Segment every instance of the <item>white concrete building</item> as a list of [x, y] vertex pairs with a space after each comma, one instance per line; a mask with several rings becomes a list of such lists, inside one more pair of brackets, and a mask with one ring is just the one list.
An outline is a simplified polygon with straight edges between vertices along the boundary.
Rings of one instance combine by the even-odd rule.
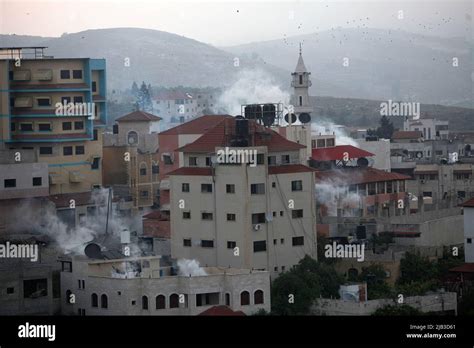
[[464, 239], [465, 261], [467, 263], [474, 263], [474, 198], [473, 198], [463, 204], [464, 210]]
[[390, 140], [386, 139], [371, 140], [366, 138], [364, 139], [357, 139], [358, 148], [362, 149], [371, 153], [375, 155], [369, 159], [369, 165], [374, 168], [389, 172], [391, 171], [390, 144]]
[[418, 131], [422, 133], [425, 140], [447, 139], [449, 136], [449, 121], [443, 121], [434, 119], [426, 118], [413, 120], [415, 119], [408, 119], [404, 121], [404, 131]]
[[268, 272], [226, 268], [209, 267], [196, 269], [194, 274], [186, 275], [181, 272], [163, 264], [159, 256], [104, 260], [90, 259], [84, 256], [78, 256], [62, 260], [61, 285], [61, 314], [69, 315], [197, 315], [214, 306], [224, 305], [235, 311], [241, 311], [248, 315], [262, 309], [270, 312], [270, 278]]

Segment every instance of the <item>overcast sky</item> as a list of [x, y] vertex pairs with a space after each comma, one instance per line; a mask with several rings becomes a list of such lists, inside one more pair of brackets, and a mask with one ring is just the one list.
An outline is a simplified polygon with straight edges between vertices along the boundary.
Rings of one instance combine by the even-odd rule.
[[[181, 35], [218, 46], [232, 45], [256, 41], [275, 39], [301, 34], [307, 34], [338, 27], [388, 28], [401, 29], [418, 33], [441, 36], [460, 36], [472, 38], [473, 0], [407, 0], [403, 1], [385, 0], [361, 1], [357, 0], [343, 1], [314, 0], [308, 1], [269, 1], [265, 0], [241, 1], [215, 0], [211, 1], [193, 0], [7, 0], [0, 0], [0, 33], [5, 34], [59, 36], [65, 32], [71, 33], [91, 29], [121, 27], [131, 27], [156, 29]], [[403, 18], [399, 19], [399, 11], [403, 11]]]

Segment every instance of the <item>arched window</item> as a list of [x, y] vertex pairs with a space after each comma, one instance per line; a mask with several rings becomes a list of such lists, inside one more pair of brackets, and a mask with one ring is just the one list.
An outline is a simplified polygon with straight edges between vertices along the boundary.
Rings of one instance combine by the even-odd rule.
[[142, 296], [142, 309], [144, 310], [148, 310], [148, 297], [146, 296]]
[[95, 293], [94, 292], [91, 296], [91, 306], [94, 307], [98, 307], [98, 295]]
[[163, 295], [160, 295], [156, 296], [156, 309], [165, 309], [165, 296]]
[[230, 295], [231, 294], [227, 293], [225, 295], [225, 304], [228, 306], [230, 306]]
[[264, 302], [264, 294], [262, 290], [256, 290], [254, 293], [254, 304], [263, 304]]
[[138, 145], [138, 133], [134, 131], [129, 131], [127, 135], [127, 143], [130, 145]]
[[174, 294], [170, 295], [170, 308], [179, 308], [179, 295], [177, 294]]
[[71, 290], [67, 290], [66, 293], [66, 302], [67, 304], [71, 304], [71, 298], [72, 292]]
[[241, 306], [250, 305], [250, 295], [248, 291], [243, 291], [240, 295]]
[[106, 294], [102, 294], [101, 297], [101, 308], [107, 309], [108, 307], [108, 299]]

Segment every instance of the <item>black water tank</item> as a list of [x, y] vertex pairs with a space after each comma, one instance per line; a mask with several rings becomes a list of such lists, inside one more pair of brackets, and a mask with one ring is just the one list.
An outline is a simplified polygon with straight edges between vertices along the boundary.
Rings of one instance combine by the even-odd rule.
[[245, 118], [250, 119], [261, 119], [262, 117], [262, 107], [259, 105], [253, 104], [255, 105], [247, 105], [244, 110], [245, 116]]
[[311, 115], [308, 113], [301, 113], [299, 116], [299, 121], [303, 124], [305, 124], [311, 122]]
[[295, 114], [293, 112], [291, 115], [291, 122], [289, 121], [290, 117], [290, 114], [287, 113], [284, 117], [284, 118], [287, 123], [291, 123], [292, 124], [296, 122], [297, 118]]
[[84, 251], [86, 256], [92, 259], [102, 259], [103, 257], [102, 253], [101, 248], [98, 244], [94, 243], [90, 243], [85, 247]]
[[235, 120], [236, 130], [236, 136], [241, 137], [248, 137], [249, 133], [249, 123], [248, 119], [237, 119]]
[[263, 106], [263, 122], [264, 126], [269, 127], [274, 124], [276, 116], [276, 108], [274, 104], [266, 104], [264, 105]]

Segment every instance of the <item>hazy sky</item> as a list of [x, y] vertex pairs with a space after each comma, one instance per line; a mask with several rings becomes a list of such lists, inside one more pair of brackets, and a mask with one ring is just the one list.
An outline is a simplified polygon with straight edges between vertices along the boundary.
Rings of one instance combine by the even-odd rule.
[[[301, 34], [306, 34], [338, 27], [398, 28], [419, 33], [443, 36], [455, 36], [472, 37], [473, 0], [407, 0], [403, 1], [385, 0], [361, 1], [357, 0], [343, 1], [332, 0], [290, 1], [285, 0], [275, 1], [260, 0], [240, 1], [214, 0], [210, 1], [194, 0], [17, 0], [0, 0], [0, 33], [7, 34], [51, 36], [59, 36], [65, 32], [71, 33], [89, 29], [121, 27], [132, 27], [162, 30], [220, 46], [274, 39]], [[399, 11], [403, 11], [403, 18], [399, 19]]]

